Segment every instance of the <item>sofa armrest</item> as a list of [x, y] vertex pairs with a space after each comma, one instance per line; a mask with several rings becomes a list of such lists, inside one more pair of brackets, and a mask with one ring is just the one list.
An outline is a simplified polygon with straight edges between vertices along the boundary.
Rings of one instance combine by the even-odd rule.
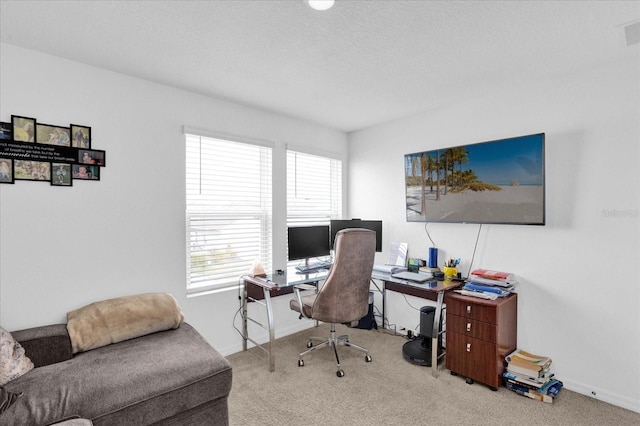
[[26, 356], [30, 358], [35, 367], [39, 367], [67, 360], [72, 358], [72, 347], [68, 332], [65, 324], [55, 324], [11, 332], [12, 337], [19, 342], [25, 350]]

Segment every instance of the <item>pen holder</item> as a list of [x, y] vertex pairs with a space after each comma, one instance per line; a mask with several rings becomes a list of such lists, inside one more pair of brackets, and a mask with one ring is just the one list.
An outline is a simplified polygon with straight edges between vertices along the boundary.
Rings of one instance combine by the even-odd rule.
[[450, 267], [444, 266], [443, 269], [445, 280], [450, 280], [455, 277], [457, 276], [458, 271], [456, 267]]

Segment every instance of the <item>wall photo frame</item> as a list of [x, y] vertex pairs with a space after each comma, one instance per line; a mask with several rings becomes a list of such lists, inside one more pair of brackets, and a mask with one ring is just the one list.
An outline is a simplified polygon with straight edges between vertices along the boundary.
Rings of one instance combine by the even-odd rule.
[[31, 143], [35, 142], [36, 119], [34, 118], [12, 115], [12, 133], [14, 141], [23, 142], [27, 142]]
[[105, 166], [105, 151], [101, 150], [84, 150], [80, 149], [82, 150], [78, 150], [78, 162], [82, 164], [88, 164], [92, 165]]
[[72, 164], [72, 179], [89, 180], [100, 180], [100, 166], [95, 166], [80, 164]]
[[73, 124], [71, 124], [70, 129], [71, 129], [72, 147], [86, 149], [91, 149], [91, 127]]
[[14, 179], [17, 180], [43, 181], [50, 182], [51, 180], [51, 163], [47, 162], [24, 160], [14, 160]]
[[72, 172], [72, 168], [71, 164], [65, 163], [51, 163], [52, 167], [51, 180], [51, 185], [56, 186], [73, 186]]
[[0, 184], [14, 184], [14, 160], [9, 158], [0, 158]]
[[0, 140], [12, 140], [13, 136], [12, 123], [2, 122], [0, 122]]
[[67, 127], [63, 127], [51, 125], [36, 123], [36, 143], [60, 146], [71, 146], [70, 129]]

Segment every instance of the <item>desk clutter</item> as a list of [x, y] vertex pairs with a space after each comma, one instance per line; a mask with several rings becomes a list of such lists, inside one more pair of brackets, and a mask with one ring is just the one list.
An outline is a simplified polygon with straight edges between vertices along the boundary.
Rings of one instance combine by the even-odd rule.
[[516, 279], [512, 273], [482, 269], [476, 269], [470, 274], [461, 290], [455, 290], [461, 294], [469, 296], [492, 300], [510, 295], [515, 290]]
[[507, 365], [506, 371], [503, 374], [503, 380], [505, 387], [521, 395], [540, 401], [548, 403], [552, 403], [559, 393], [563, 386], [562, 382], [554, 378], [554, 374], [550, 372], [550, 368], [552, 361], [549, 357], [535, 355], [520, 349], [518, 349], [506, 357]]

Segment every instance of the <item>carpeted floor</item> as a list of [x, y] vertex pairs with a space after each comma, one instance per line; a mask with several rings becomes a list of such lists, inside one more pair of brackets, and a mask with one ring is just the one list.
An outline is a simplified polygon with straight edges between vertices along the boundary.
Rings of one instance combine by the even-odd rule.
[[255, 348], [247, 352], [240, 352], [227, 357], [233, 365], [233, 385], [229, 400], [230, 426], [347, 425], [625, 425], [640, 425], [640, 414], [627, 410], [563, 389], [553, 404], [542, 403], [516, 394], [502, 387], [496, 392], [479, 383], [468, 385], [462, 377], [452, 375], [441, 366], [439, 378], [432, 377], [430, 368], [415, 365], [403, 360], [402, 346], [406, 341], [403, 337], [391, 335], [384, 331], [350, 329], [339, 325], [337, 334], [349, 334], [351, 341], [370, 350], [374, 362], [367, 363], [360, 352], [344, 348], [339, 353], [346, 376], [338, 379], [332, 350], [323, 349], [305, 358], [305, 367], [297, 367], [298, 353], [304, 350], [308, 336], [328, 336], [328, 325], [321, 326], [279, 339], [276, 343], [276, 372], [269, 373], [263, 352]]

